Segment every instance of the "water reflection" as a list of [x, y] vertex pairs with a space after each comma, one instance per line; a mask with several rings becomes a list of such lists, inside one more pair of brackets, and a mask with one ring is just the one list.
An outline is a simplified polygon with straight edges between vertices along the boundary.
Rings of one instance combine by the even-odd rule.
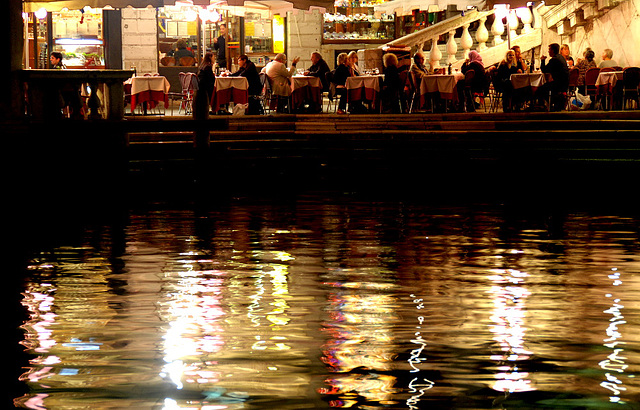
[[29, 314], [23, 345], [34, 356], [22, 378], [32, 391], [17, 401], [25, 408], [256, 409], [350, 408], [354, 409], [495, 408], [635, 408], [640, 389], [635, 375], [640, 367], [640, 280], [638, 276], [638, 220], [571, 213], [551, 230], [543, 221], [505, 218], [497, 207], [442, 209], [416, 204], [344, 202], [332, 204], [322, 198], [304, 198], [290, 204], [243, 203], [199, 213], [181, 210], [132, 211], [121, 254], [114, 254], [112, 244], [88, 240], [82, 245], [45, 250], [33, 261], [22, 299]]

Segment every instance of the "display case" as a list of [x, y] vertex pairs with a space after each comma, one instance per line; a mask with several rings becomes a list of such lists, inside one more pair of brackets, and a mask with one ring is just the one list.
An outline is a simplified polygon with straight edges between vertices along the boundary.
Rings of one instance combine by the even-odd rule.
[[324, 25], [323, 42], [326, 44], [365, 43], [385, 43], [395, 38], [395, 14], [374, 13], [373, 3], [368, 3], [355, 1], [353, 2], [337, 2], [333, 13], [325, 13], [324, 18]]
[[63, 62], [67, 68], [104, 68], [104, 47], [103, 40], [87, 38], [78, 39], [74, 38], [59, 38], [54, 40], [54, 51], [62, 52], [63, 56]]

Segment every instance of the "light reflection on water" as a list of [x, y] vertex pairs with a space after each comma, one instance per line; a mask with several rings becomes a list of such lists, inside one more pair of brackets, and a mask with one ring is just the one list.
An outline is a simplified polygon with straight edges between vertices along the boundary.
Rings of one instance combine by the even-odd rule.
[[336, 202], [307, 197], [292, 203], [239, 203], [205, 213], [175, 210], [131, 211], [122, 245], [103, 238], [97, 246], [88, 231], [86, 245], [45, 250], [33, 260], [22, 303], [30, 314], [23, 343], [34, 358], [22, 378], [32, 391], [18, 402], [31, 409], [117, 408], [156, 409], [295, 409], [314, 408], [403, 409], [446, 408], [638, 408], [640, 384], [636, 377], [640, 364], [640, 286], [637, 219], [575, 212], [550, 227], [543, 219], [505, 217], [498, 206], [446, 209], [419, 204]]

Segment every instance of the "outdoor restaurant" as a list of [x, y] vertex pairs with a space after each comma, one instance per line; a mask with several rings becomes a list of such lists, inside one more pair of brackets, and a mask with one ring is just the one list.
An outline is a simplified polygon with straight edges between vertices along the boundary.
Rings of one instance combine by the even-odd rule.
[[[598, 109], [637, 109], [640, 70], [631, 59], [616, 61], [612, 49], [593, 49], [583, 40], [584, 50], [569, 50], [569, 45], [546, 39], [542, 15], [551, 7], [542, 2], [514, 2], [503, 4], [467, 1], [421, 5], [407, 0], [381, 1], [316, 1], [170, 0], [89, 0], [39, 1], [23, 0], [25, 92], [27, 115], [45, 116], [56, 96], [46, 96], [38, 84], [59, 77], [55, 90], [61, 97], [54, 113], [69, 117], [117, 118], [126, 115], [193, 115], [195, 104], [206, 102], [209, 114], [330, 113], [346, 114], [371, 113], [548, 111]], [[213, 80], [211, 90], [202, 85], [208, 53]], [[65, 73], [49, 73], [57, 55]], [[247, 74], [255, 69], [259, 76]]]

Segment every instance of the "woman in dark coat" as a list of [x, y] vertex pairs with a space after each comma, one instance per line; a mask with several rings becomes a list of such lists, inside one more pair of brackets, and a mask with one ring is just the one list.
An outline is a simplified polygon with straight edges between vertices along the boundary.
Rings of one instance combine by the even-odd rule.
[[[471, 93], [477, 92], [486, 95], [488, 94], [488, 82], [485, 74], [485, 70], [481, 56], [477, 51], [473, 50], [469, 52], [469, 57], [461, 67], [461, 73], [466, 74], [469, 70], [474, 70], [474, 75], [471, 81], [470, 89]], [[476, 105], [474, 101], [470, 100], [466, 101], [468, 110], [471, 111], [475, 111]], [[458, 83], [458, 95], [462, 94], [464, 100], [464, 81], [462, 84]], [[466, 98], [471, 98], [467, 94]]]
[[[213, 72], [213, 53], [207, 52], [202, 60], [197, 73], [198, 83], [198, 90], [196, 94], [196, 106], [203, 104], [204, 97], [206, 94], [207, 108], [211, 101], [214, 90], [215, 82], [215, 76]], [[211, 107], [216, 109], [218, 107]]]

